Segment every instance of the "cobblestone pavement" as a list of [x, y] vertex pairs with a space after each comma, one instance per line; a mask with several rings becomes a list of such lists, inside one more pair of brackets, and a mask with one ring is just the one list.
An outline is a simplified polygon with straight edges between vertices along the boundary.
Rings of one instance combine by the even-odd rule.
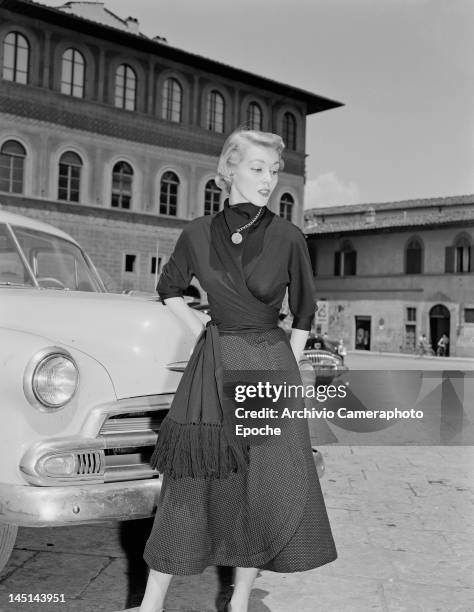
[[[472, 612], [474, 608], [474, 448], [465, 446], [449, 447], [406, 447], [328, 446], [323, 449], [327, 469], [322, 484], [339, 556], [335, 562], [308, 572], [289, 574], [261, 572], [252, 591], [250, 612], [410, 612]], [[142, 547], [150, 527], [150, 520], [124, 523], [49, 529], [21, 529], [13, 557], [0, 576], [0, 611], [25, 610], [32, 612], [109, 612], [133, 608], [139, 604], [146, 578], [146, 569], [140, 561]], [[220, 582], [215, 568], [209, 568], [200, 576], [174, 577], [167, 600], [167, 610], [212, 612], [216, 610], [216, 598]], [[65, 593], [64, 604], [9, 603], [9, 593]]]
[[[369, 434], [355, 435], [331, 423], [329, 427], [310, 421], [312, 440], [324, 455], [326, 470], [321, 482], [338, 552], [338, 560], [309, 572], [282, 574], [262, 571], [255, 581], [249, 612], [474, 612], [474, 439], [473, 430], [474, 386], [472, 377], [442, 383], [430, 377], [425, 379], [417, 406], [432, 413], [424, 431], [414, 431], [414, 444], [392, 446], [395, 433], [405, 440], [406, 432], [401, 424], [377, 433], [376, 445], [354, 445], [354, 440], [367, 444]], [[147, 569], [141, 557], [145, 542], [151, 527], [151, 520], [61, 528], [20, 529], [15, 550], [8, 565], [0, 574], [0, 612], [17, 610], [32, 612], [111, 612], [137, 609], [145, 588]], [[221, 609], [219, 594], [229, 582], [228, 572], [210, 567], [200, 576], [174, 577], [167, 598], [167, 612], [214, 612]], [[65, 604], [10, 603], [9, 595], [19, 593], [64, 593]], [[450, 362], [457, 370], [467, 369], [467, 364]], [[408, 368], [408, 360], [399, 367], [394, 360], [393, 369]], [[351, 354], [351, 368], [361, 367]], [[442, 439], [446, 445], [430, 445], [433, 441]], [[438, 360], [435, 369], [449, 368]], [[392, 363], [385, 358], [385, 369]]]

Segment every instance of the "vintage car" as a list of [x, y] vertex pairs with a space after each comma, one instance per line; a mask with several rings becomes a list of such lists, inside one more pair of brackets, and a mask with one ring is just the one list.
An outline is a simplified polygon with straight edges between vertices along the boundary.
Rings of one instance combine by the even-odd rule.
[[[325, 339], [320, 336], [316, 336], [310, 333], [306, 342], [302, 357], [299, 364], [303, 379], [304, 384], [317, 383], [328, 384], [337, 377], [347, 370], [342, 356], [338, 353], [337, 346], [337, 342]], [[291, 336], [291, 329], [284, 327], [288, 336]]]
[[[50, 225], [5, 211], [0, 207], [0, 392], [2, 411], [2, 426], [0, 436], [0, 571], [11, 554], [19, 526], [57, 526], [149, 517], [154, 514], [161, 487], [160, 474], [151, 468], [149, 461], [161, 422], [167, 412], [195, 340], [182, 323], [154, 296], [145, 297], [107, 293], [103, 283], [90, 259], [73, 238]], [[325, 469], [321, 454], [314, 449], [315, 462], [320, 476]], [[204, 313], [198, 313], [204, 322], [209, 318]]]
[[344, 356], [339, 353], [338, 348], [338, 344], [336, 341], [317, 335], [310, 334], [306, 343], [304, 353], [304, 357], [310, 361], [314, 368], [317, 382], [326, 382], [335, 378], [348, 369], [344, 362]]

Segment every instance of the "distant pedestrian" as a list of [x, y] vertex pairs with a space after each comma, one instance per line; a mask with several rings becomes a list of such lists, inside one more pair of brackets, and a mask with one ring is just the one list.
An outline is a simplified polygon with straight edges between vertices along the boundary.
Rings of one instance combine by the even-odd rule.
[[356, 335], [355, 348], [358, 350], [362, 350], [365, 348], [364, 343], [364, 329], [360, 327], [356, 329]]
[[438, 342], [437, 346], [437, 350], [436, 352], [437, 356], [444, 357], [445, 355], [446, 357], [449, 340], [448, 336], [444, 333], [443, 333]]
[[427, 335], [423, 333], [419, 335], [418, 346], [418, 350], [417, 352], [419, 357], [429, 354], [430, 350], [430, 346], [427, 340], [426, 336]]
[[417, 346], [418, 351], [418, 355], [421, 356], [425, 354], [426, 352], [426, 336], [423, 332], [419, 337], [418, 342], [418, 348]]
[[346, 347], [345, 347], [343, 339], [341, 338], [338, 343], [337, 348], [337, 352], [338, 354], [341, 358], [343, 365], [344, 363], [344, 358], [347, 353]]

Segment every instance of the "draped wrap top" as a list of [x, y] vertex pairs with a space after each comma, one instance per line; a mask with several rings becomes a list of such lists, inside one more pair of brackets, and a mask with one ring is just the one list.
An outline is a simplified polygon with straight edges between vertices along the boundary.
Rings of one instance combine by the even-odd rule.
[[158, 284], [157, 290], [162, 300], [183, 295], [193, 276], [197, 277], [202, 287], [207, 293], [213, 320], [219, 327], [237, 331], [247, 329], [261, 329], [257, 322], [265, 320], [264, 327], [277, 325], [279, 313], [287, 286], [289, 306], [293, 316], [293, 328], [309, 330], [316, 307], [314, 282], [311, 263], [304, 235], [298, 227], [264, 207], [260, 218], [249, 228], [242, 232], [243, 240], [240, 244], [235, 244], [230, 240], [231, 233], [254, 217], [260, 208], [248, 202], [230, 206], [226, 200], [223, 210], [213, 216], [204, 216], [191, 221], [184, 229], [179, 237], [172, 255], [163, 268]]

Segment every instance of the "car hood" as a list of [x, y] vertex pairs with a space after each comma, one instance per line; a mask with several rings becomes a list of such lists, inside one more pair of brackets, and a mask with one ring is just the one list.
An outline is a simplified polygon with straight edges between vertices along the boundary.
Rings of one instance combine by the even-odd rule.
[[[188, 359], [195, 339], [185, 326], [162, 304], [155, 299], [112, 294], [84, 292], [9, 288], [0, 291], [0, 326], [44, 336], [51, 340], [51, 344], [58, 344], [82, 351], [100, 362], [108, 370], [118, 398], [169, 392], [175, 390], [180, 375], [167, 369], [167, 363]], [[196, 313], [202, 320], [207, 319], [203, 315]]]

